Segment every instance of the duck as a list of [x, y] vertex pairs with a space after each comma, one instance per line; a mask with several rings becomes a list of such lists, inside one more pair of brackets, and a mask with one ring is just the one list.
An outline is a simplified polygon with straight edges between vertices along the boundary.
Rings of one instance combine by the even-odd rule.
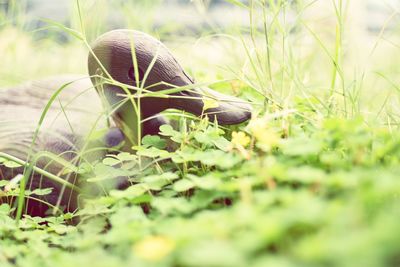
[[[252, 112], [251, 106], [240, 98], [220, 93], [203, 85], [197, 85], [192, 77], [188, 75], [168, 49], [161, 41], [141, 31], [126, 29], [119, 29], [103, 33], [90, 47], [87, 62], [89, 76], [67, 74], [31, 81], [15, 87], [0, 90], [0, 151], [23, 161], [32, 160], [29, 155], [34, 155], [34, 164], [39, 168], [62, 177], [73, 185], [79, 184], [79, 174], [62, 175], [61, 161], [77, 165], [76, 159], [80, 152], [87, 147], [88, 139], [92, 141], [91, 147], [99, 147], [89, 154], [91, 159], [100, 159], [113, 147], [120, 145], [122, 150], [126, 151], [139, 142], [143, 135], [158, 135], [160, 126], [170, 123], [161, 113], [168, 109], [180, 110], [191, 114], [195, 117], [205, 117], [219, 125], [229, 125], [238, 124], [250, 119]], [[56, 183], [37, 173], [33, 173], [26, 186], [31, 190], [41, 188], [52, 188], [52, 193], [44, 196], [33, 195], [25, 200], [25, 213], [34, 216], [46, 216], [51, 208], [57, 207], [62, 212], [74, 212], [79, 208], [78, 198], [79, 192]], [[0, 180], [9, 180], [21, 175], [24, 168], [8, 168], [0, 165]], [[205, 98], [214, 102], [212, 107], [205, 109]], [[58, 155], [60, 160], [55, 160], [51, 155]]]

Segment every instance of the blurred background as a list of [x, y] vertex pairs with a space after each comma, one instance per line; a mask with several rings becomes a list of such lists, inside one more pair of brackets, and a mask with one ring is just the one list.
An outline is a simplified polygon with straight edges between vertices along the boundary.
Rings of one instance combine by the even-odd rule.
[[87, 50], [82, 42], [54, 23], [58, 23], [81, 32], [81, 20], [89, 43], [102, 33], [115, 28], [127, 28], [140, 30], [151, 34], [165, 42], [186, 69], [200, 82], [213, 82], [226, 79], [233, 82], [219, 86], [221, 90], [234, 90], [243, 89], [244, 97], [254, 102], [261, 101], [252, 91], [269, 95], [282, 104], [288, 103], [296, 96], [315, 96], [323, 103], [325, 97], [337, 96], [345, 114], [370, 113], [377, 112], [397, 118], [399, 102], [398, 95], [399, 89], [396, 85], [400, 81], [399, 56], [399, 0], [202, 0], [146, 0], [124, 1], [89, 0], [79, 1], [82, 12], [80, 17], [76, 0], [0, 0], [0, 87], [10, 86], [24, 81], [62, 73], [86, 73]]
[[[133, 23], [138, 27], [149, 27], [166, 32], [178, 32], [184, 34], [191, 32], [201, 32], [205, 29], [211, 30], [217, 28], [224, 29], [240, 25], [245, 27], [248, 23], [247, 10], [231, 3], [239, 3], [248, 4], [246, 0], [238, 0], [234, 1], [222, 0], [142, 0], [129, 1], [117, 0], [112, 1], [88, 0], [80, 3], [93, 13], [102, 16], [104, 26], [111, 28], [118, 28]], [[1, 0], [0, 4], [3, 11], [3, 16], [8, 13], [8, 18], [15, 23], [25, 23], [28, 29], [41, 28], [45, 24], [39, 19], [46, 18], [68, 25], [72, 15], [75, 11], [76, 0], [21, 0], [17, 1], [9, 0]], [[388, 17], [400, 8], [400, 0], [353, 0], [352, 13], [356, 11], [363, 18], [360, 22], [365, 30], [372, 32], [380, 31]], [[304, 1], [286, 1], [295, 6]], [[21, 12], [25, 15], [17, 19], [15, 12]], [[331, 1], [312, 1], [321, 2], [329, 6]], [[297, 14], [288, 14], [289, 18], [293, 19]], [[390, 23], [394, 28], [398, 19]], [[124, 8], [134, 5], [134, 10]], [[317, 16], [319, 11], [315, 10]]]

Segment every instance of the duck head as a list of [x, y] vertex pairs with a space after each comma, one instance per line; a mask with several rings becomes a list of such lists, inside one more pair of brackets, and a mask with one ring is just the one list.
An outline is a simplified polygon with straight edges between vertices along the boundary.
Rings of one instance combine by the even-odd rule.
[[[144, 88], [140, 102], [141, 120], [154, 116], [159, 121], [149, 123], [147, 131], [158, 131], [158, 126], [166, 121], [156, 115], [166, 109], [172, 108], [189, 112], [197, 116], [208, 116], [211, 121], [217, 120], [220, 125], [237, 124], [247, 120], [251, 117], [251, 107], [238, 98], [222, 94], [208, 88], [196, 88], [193, 79], [187, 74], [167, 48], [158, 40], [142, 32], [131, 30], [114, 30], [100, 36], [94, 43], [88, 59], [88, 66], [92, 81], [98, 91], [101, 91], [110, 106], [115, 106], [126, 98], [126, 93], [121, 86], [110, 83], [103, 83], [101, 87], [95, 78], [101, 76], [113, 79], [118, 82], [129, 86], [132, 95], [138, 92], [135, 88]], [[132, 117], [132, 105], [122, 105], [116, 111], [116, 117], [128, 124], [134, 123], [128, 121], [136, 118], [128, 118], [127, 113]], [[218, 103], [217, 107], [204, 110], [204, 99], [212, 99]], [[162, 91], [170, 89], [174, 89], [169, 91], [170, 97], [152, 96], [148, 93]], [[181, 87], [187, 90], [179, 89]], [[144, 130], [146, 131], [146, 124]]]

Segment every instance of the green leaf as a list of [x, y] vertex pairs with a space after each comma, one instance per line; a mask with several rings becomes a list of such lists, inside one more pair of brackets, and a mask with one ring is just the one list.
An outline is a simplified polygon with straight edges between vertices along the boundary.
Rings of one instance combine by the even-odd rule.
[[8, 168], [17, 168], [22, 166], [22, 165], [13, 161], [5, 161], [4, 163], [3, 161], [4, 166]]
[[135, 161], [137, 160], [137, 156], [127, 152], [123, 152], [119, 153], [116, 157], [121, 161]]
[[210, 166], [217, 166], [224, 169], [228, 169], [231, 168], [243, 160], [238, 156], [236, 154], [224, 152], [220, 150], [208, 150], [210, 151], [203, 152], [200, 161], [204, 164]]
[[124, 190], [111, 190], [110, 192], [110, 196], [117, 199], [124, 199], [122, 198], [129, 199], [134, 199], [143, 195], [148, 190], [141, 184], [137, 184], [133, 185]]
[[183, 252], [181, 254], [180, 261], [180, 265], [185, 266], [216, 266], [220, 267], [241, 266], [250, 266], [246, 264], [246, 260], [243, 255], [244, 251], [239, 251], [238, 248], [228, 241], [224, 240], [213, 239], [205, 241], [198, 240], [185, 247]]
[[169, 152], [165, 150], [161, 150], [155, 147], [149, 147], [151, 148], [142, 149], [137, 152], [137, 155], [143, 156], [151, 158], [158, 158], [156, 157], [163, 158], [168, 158], [170, 154]]
[[11, 209], [10, 205], [5, 203], [4, 203], [0, 205], [0, 216], [1, 214], [5, 215], [8, 215], [10, 213]]
[[30, 196], [31, 195], [43, 196], [51, 194], [53, 190], [52, 188], [44, 188], [42, 189], [36, 189], [30, 192]]
[[144, 177], [142, 185], [151, 190], [155, 190], [158, 191], [162, 190], [162, 188], [171, 183], [169, 182], [171, 181], [166, 180], [159, 176], [154, 175], [152, 176]]
[[162, 214], [164, 215], [171, 214], [187, 214], [191, 212], [196, 209], [197, 209], [197, 207], [190, 204], [187, 199], [181, 198], [172, 198], [156, 197], [158, 198], [154, 198], [152, 202], [152, 206]]
[[221, 150], [226, 151], [228, 151], [231, 145], [231, 144], [228, 140], [223, 137], [220, 137], [215, 140], [212, 140], [213, 144], [218, 148]]
[[101, 163], [99, 163], [95, 165], [94, 170], [94, 177], [88, 178], [87, 181], [90, 182], [99, 182], [101, 181], [115, 179], [121, 177], [133, 175], [138, 173], [139, 170], [135, 170], [129, 171], [108, 166]]
[[173, 188], [174, 191], [179, 192], [183, 192], [188, 190], [196, 186], [195, 185], [192, 181], [191, 181], [187, 179], [182, 179], [174, 183]]
[[131, 202], [134, 204], [138, 205], [139, 204], [147, 203], [151, 203], [151, 202], [153, 198], [150, 194], [146, 194], [133, 198]]
[[102, 161], [103, 164], [109, 166], [114, 166], [120, 164], [121, 162], [120, 160], [110, 157], [106, 157], [108, 158], [104, 158]]
[[198, 177], [194, 175], [188, 173], [187, 178], [190, 180], [199, 188], [203, 189], [208, 190], [216, 189], [221, 183], [221, 180], [220, 180], [216, 177], [212, 175], [202, 176], [204, 177]]
[[323, 144], [321, 140], [313, 139], [309, 137], [295, 137], [297, 138], [292, 138], [287, 140], [283, 142], [282, 146], [282, 150], [285, 155], [294, 156], [316, 156], [321, 152], [323, 148]]
[[174, 130], [172, 126], [168, 124], [164, 124], [159, 127], [160, 131], [160, 134], [166, 136], [173, 136], [178, 132]]
[[197, 132], [194, 135], [194, 139], [195, 137], [196, 141], [202, 144], [211, 144], [212, 142], [210, 137], [204, 132]]
[[287, 178], [291, 181], [296, 181], [307, 184], [309, 183], [313, 183], [320, 182], [325, 178], [325, 172], [320, 169], [314, 168], [310, 166], [302, 166], [300, 167], [292, 168], [287, 171]]
[[178, 179], [178, 175], [174, 173], [168, 172], [165, 173], [157, 175], [153, 175], [147, 176], [141, 179], [143, 185], [152, 190], [160, 190], [165, 186], [172, 183], [174, 180]]
[[160, 138], [159, 136], [155, 135], [147, 135], [143, 137], [142, 142], [143, 145], [148, 146], [154, 147], [160, 149], [165, 149], [166, 147], [166, 142], [165, 140]]
[[93, 171], [93, 166], [88, 163], [84, 162], [82, 163], [81, 163], [77, 169], [77, 173], [80, 174], [84, 174], [89, 173]]
[[167, 136], [171, 137], [171, 141], [172, 140], [177, 143], [181, 143], [183, 138], [182, 134], [179, 132], [175, 130], [174, 130], [172, 126], [168, 124], [163, 124], [165, 125], [160, 126], [160, 135]]

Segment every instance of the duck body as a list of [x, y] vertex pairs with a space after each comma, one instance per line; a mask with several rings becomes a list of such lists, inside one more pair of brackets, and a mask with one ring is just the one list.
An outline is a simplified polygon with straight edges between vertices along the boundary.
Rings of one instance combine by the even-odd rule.
[[[93, 133], [106, 127], [106, 117], [103, 112], [104, 108], [89, 78], [82, 75], [63, 75], [30, 82], [12, 88], [2, 89], [0, 95], [0, 151], [22, 160], [26, 161], [30, 150], [32, 149], [31, 160], [37, 157], [36, 166], [49, 172], [60, 176], [64, 166], [58, 162], [53, 161], [51, 157], [56, 157], [67, 162], [73, 162], [77, 155], [85, 145], [87, 138]], [[43, 196], [32, 196], [41, 200], [40, 202], [27, 199], [26, 212], [33, 216], [44, 216], [49, 207], [46, 203], [57, 204], [64, 210], [73, 211], [77, 208], [76, 198], [73, 191], [38, 174], [34, 173], [28, 183], [28, 189], [33, 190], [39, 188], [52, 188], [51, 194]], [[15, 168], [8, 168], [0, 165], [0, 180], [10, 180], [23, 172], [23, 167]], [[66, 86], [51, 105], [39, 130], [36, 140], [32, 145], [34, 135], [45, 107], [55, 92], [64, 86]], [[74, 184], [79, 183], [76, 175], [63, 175], [65, 179]], [[106, 153], [106, 149], [96, 151], [96, 155], [91, 156], [100, 158]], [[105, 146], [105, 140], [97, 140], [97, 147]], [[2, 200], [10, 203], [10, 198]]]
[[[111, 147], [115, 147], [125, 141], [125, 137], [121, 130], [110, 120], [105, 111], [105, 107], [88, 76], [68, 74], [28, 82], [16, 87], [0, 89], [0, 152], [6, 153], [24, 161], [28, 160], [28, 153], [32, 150], [30, 160], [35, 159], [35, 166], [51, 173], [62, 177], [72, 184], [79, 186], [80, 178], [72, 173], [66, 175], [61, 174], [68, 168], [63, 162], [77, 166], [82, 159], [89, 160], [101, 159], [106, 155]], [[33, 190], [39, 188], [52, 188], [52, 193], [45, 196], [33, 196], [44, 202], [53, 204], [58, 203], [64, 211], [75, 211], [78, 206], [74, 192], [34, 172], [28, 184], [28, 189]], [[34, 216], [44, 216], [49, 208], [48, 204], [27, 200], [27, 213]], [[143, 134], [157, 134], [160, 125], [166, 123], [163, 118], [159, 117], [148, 121], [143, 124]], [[10, 180], [24, 172], [24, 167], [10, 168], [0, 165], [0, 180]], [[46, 106], [59, 88], [63, 88], [53, 102], [45, 115], [43, 123], [40, 127], [39, 122]], [[39, 131], [34, 143], [32, 143], [37, 127]]]
[[[196, 116], [208, 116], [211, 121], [216, 121], [220, 124], [236, 124], [248, 120], [251, 115], [251, 107], [236, 97], [224, 95], [207, 88], [197, 88], [193, 80], [183, 69], [165, 46], [158, 40], [142, 32], [129, 30], [114, 30], [99, 37], [90, 50], [88, 60], [89, 76], [77, 75], [63, 75], [26, 83], [20, 86], [0, 91], [0, 152], [6, 153], [24, 161], [33, 159], [36, 166], [56, 175], [64, 177], [68, 182], [79, 186], [78, 174], [74, 173], [64, 174], [65, 164], [61, 164], [52, 156], [76, 166], [86, 153], [84, 159], [101, 159], [107, 152], [108, 148], [124, 142], [123, 150], [127, 150], [145, 134], [158, 134], [159, 126], [168, 122], [159, 113], [170, 108], [186, 111]], [[31, 215], [44, 216], [49, 208], [46, 202], [53, 206], [60, 207], [61, 211], [75, 211], [78, 206], [76, 193], [36, 173], [28, 181], [28, 189], [45, 188], [54, 188], [50, 195], [27, 198], [26, 212]], [[0, 165], [0, 179], [11, 179], [23, 171], [23, 167], [11, 169]], [[209, 98], [218, 102], [218, 106], [204, 111], [204, 98]], [[45, 108], [50, 100], [51, 104], [45, 115], [36, 139], [34, 137]], [[132, 109], [135, 104], [139, 106], [140, 116]], [[142, 120], [141, 133], [138, 133], [138, 119]], [[160, 97], [160, 92], [170, 95], [170, 97]], [[127, 94], [141, 98], [127, 98]], [[61, 89], [60, 93], [54, 99], [55, 93]], [[94, 133], [100, 132], [106, 133], [102, 136]], [[146, 95], [142, 97], [139, 92]]]
[[63, 75], [30, 82], [13, 88], [5, 89], [1, 90], [0, 97], [0, 104], [1, 108], [0, 117], [0, 151], [7, 153], [26, 161], [27, 153], [30, 149], [34, 133], [39, 123], [40, 118], [46, 105], [57, 90], [65, 86], [63, 90], [51, 105], [39, 130], [39, 134], [35, 143], [32, 147], [34, 152], [43, 151], [48, 151], [58, 155], [67, 151], [75, 151], [80, 147], [83, 140], [91, 131], [105, 127], [106, 117], [102, 116], [103, 108], [102, 104], [89, 78], [79, 75]]

